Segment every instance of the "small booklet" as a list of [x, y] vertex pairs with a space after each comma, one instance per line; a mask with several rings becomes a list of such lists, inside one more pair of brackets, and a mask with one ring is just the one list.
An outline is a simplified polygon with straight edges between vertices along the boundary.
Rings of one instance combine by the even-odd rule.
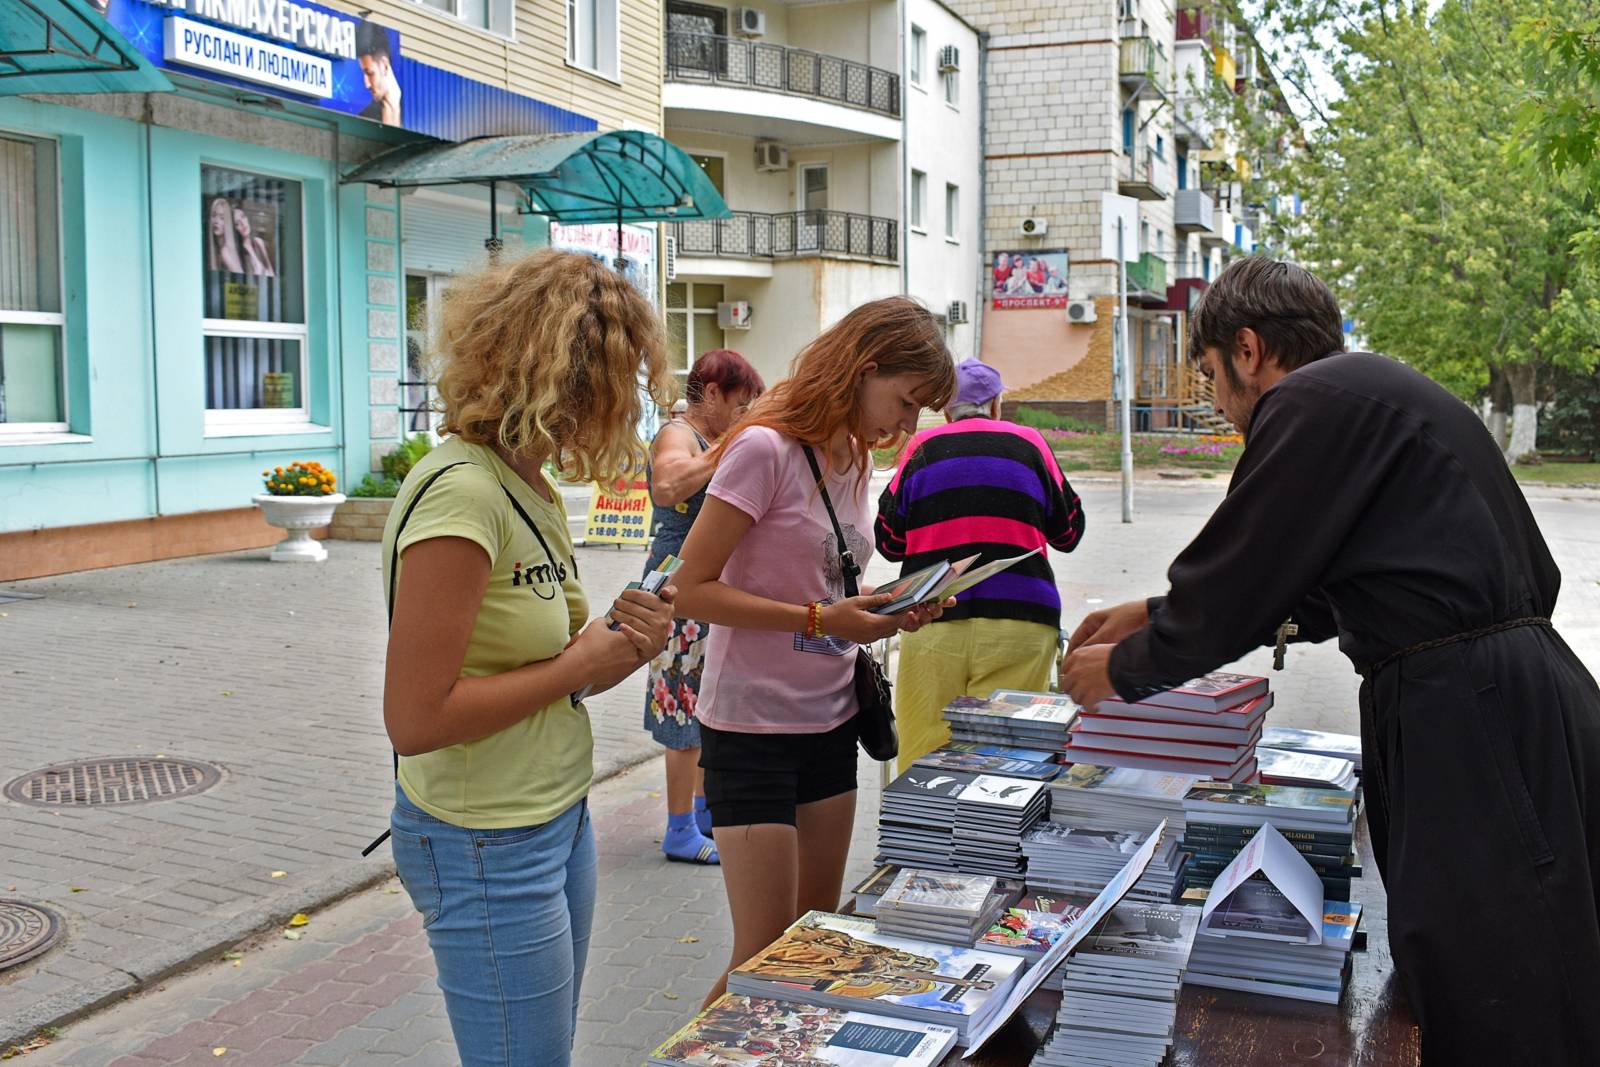
[[926, 603], [941, 601], [965, 591], [1010, 567], [1042, 551], [1037, 548], [1017, 556], [993, 561], [978, 567], [971, 566], [980, 556], [972, 555], [953, 564], [941, 562], [902, 578], [877, 592], [894, 594], [895, 599], [875, 609], [875, 613], [888, 615], [897, 614]]
[[[673, 574], [681, 567], [683, 561], [674, 555], [669, 554], [654, 570], [645, 575], [641, 581], [628, 583], [624, 591], [631, 589], [642, 589], [646, 592], [653, 594], [659, 591]], [[586, 686], [571, 695], [571, 700], [574, 705], [579, 704], [591, 694], [593, 686]], [[619, 622], [613, 620], [608, 623], [608, 629], [615, 631], [621, 627]]]

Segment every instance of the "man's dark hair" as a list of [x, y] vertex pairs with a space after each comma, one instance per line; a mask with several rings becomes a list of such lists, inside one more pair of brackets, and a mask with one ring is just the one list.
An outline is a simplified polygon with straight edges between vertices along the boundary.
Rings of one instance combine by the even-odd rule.
[[1325, 283], [1301, 266], [1263, 256], [1251, 256], [1231, 263], [1202, 295], [1192, 311], [1189, 332], [1189, 349], [1195, 359], [1208, 347], [1216, 347], [1224, 356], [1223, 367], [1230, 372], [1238, 330], [1249, 327], [1260, 335], [1268, 352], [1282, 369], [1291, 370], [1344, 349], [1342, 318], [1335, 297]]
[[356, 51], [358, 56], [379, 56], [392, 61], [390, 41], [387, 30], [380, 24], [367, 20], [362, 20], [358, 25], [356, 31]]

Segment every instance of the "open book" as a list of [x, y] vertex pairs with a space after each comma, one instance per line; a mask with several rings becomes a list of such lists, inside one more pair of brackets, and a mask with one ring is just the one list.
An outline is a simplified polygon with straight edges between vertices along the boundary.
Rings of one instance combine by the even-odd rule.
[[993, 561], [978, 567], [971, 567], [980, 556], [972, 555], [953, 564], [943, 561], [904, 577], [876, 591], [893, 595], [893, 600], [872, 610], [877, 614], [894, 615], [927, 603], [939, 601], [957, 595], [1023, 560], [1042, 552], [1040, 547], [1017, 556]]

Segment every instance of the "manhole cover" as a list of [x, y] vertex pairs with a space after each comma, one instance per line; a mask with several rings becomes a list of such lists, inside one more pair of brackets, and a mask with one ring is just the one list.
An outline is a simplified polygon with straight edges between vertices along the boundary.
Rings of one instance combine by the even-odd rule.
[[188, 795], [207, 790], [220, 779], [217, 767], [198, 761], [169, 758], [124, 757], [76, 761], [56, 765], [26, 774], [5, 786], [5, 795], [12, 800], [42, 806], [91, 806], [139, 803]]
[[62, 922], [56, 914], [46, 908], [16, 900], [0, 899], [0, 970], [33, 958], [47, 950], [63, 933]]

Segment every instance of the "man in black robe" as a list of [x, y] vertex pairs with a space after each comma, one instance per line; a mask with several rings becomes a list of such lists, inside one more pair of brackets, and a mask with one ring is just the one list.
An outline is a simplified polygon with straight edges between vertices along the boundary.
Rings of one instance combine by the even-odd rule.
[[1561, 579], [1529, 508], [1488, 431], [1467, 407], [1426, 377], [1377, 354], [1343, 352], [1341, 317], [1331, 292], [1316, 277], [1291, 264], [1251, 257], [1227, 268], [1192, 313], [1190, 348], [1215, 384], [1218, 408], [1247, 436], [1227, 497], [1170, 567], [1168, 595], [1092, 613], [1077, 630], [1062, 669], [1062, 688], [1088, 707], [1113, 694], [1138, 701], [1229, 663], [1266, 642], [1290, 619], [1301, 642], [1335, 638], [1363, 677], [1360, 699], [1366, 805], [1376, 860], [1388, 892], [1391, 950], [1421, 1028], [1424, 1059], [1428, 1064], [1600, 1065], [1600, 690], [1550, 623]]

